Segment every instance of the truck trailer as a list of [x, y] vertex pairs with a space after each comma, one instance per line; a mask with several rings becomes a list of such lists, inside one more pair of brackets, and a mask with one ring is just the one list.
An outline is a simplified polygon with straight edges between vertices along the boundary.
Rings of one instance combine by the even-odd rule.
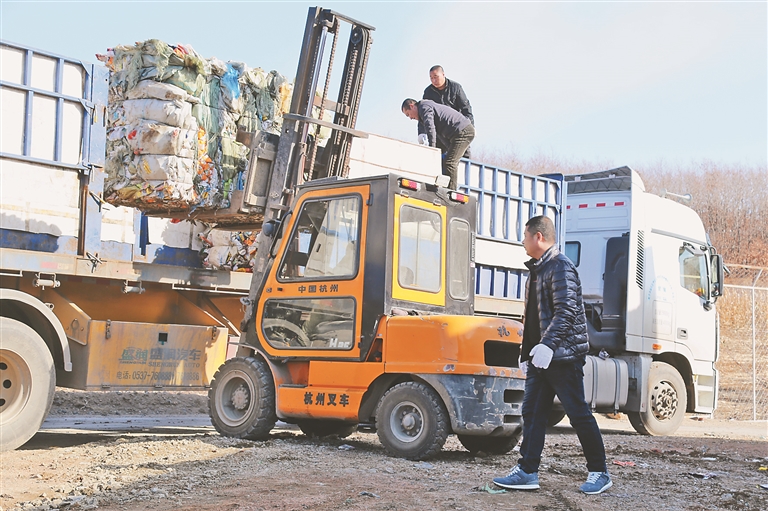
[[201, 225], [144, 217], [135, 209], [109, 206], [102, 198], [104, 179], [105, 106], [108, 97], [106, 68], [6, 41], [0, 43], [2, 130], [0, 149], [0, 365], [0, 450], [11, 450], [23, 444], [37, 432], [51, 407], [55, 386], [84, 390], [201, 390], [207, 388], [217, 367], [224, 362], [230, 336], [237, 336], [242, 306], [240, 298], [247, 295], [251, 274], [202, 268], [199, 254]]

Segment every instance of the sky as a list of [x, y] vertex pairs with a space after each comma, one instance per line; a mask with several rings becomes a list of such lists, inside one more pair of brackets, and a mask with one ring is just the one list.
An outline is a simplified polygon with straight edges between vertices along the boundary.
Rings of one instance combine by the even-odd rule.
[[[680, 165], [706, 161], [768, 168], [768, 1], [751, 2], [362, 2], [148, 1], [26, 1], [0, 0], [0, 38], [94, 63], [94, 54], [113, 46], [153, 38], [192, 45], [199, 54], [278, 71], [292, 79], [295, 75], [308, 8], [317, 4], [376, 27], [356, 129], [413, 142], [417, 139], [416, 124], [399, 111], [405, 97], [419, 98], [429, 84], [428, 69], [436, 63], [444, 67], [446, 76], [462, 85], [472, 105], [478, 131], [472, 148], [526, 158], [544, 155], [567, 161], [591, 161], [636, 166], [661, 162]], [[346, 43], [346, 34], [336, 56], [340, 60]]]

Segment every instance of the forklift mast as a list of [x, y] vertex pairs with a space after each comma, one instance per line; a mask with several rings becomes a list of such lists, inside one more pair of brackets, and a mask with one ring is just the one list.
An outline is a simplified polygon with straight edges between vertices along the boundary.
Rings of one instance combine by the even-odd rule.
[[[257, 244], [257, 253], [249, 298], [245, 300], [246, 310], [241, 326], [243, 333], [248, 331], [248, 323], [254, 318], [254, 306], [263, 288], [274, 243], [278, 238], [274, 231], [289, 208], [297, 186], [305, 181], [329, 177], [347, 177], [352, 137], [367, 138], [367, 134], [354, 129], [357, 118], [365, 73], [372, 40], [371, 33], [376, 28], [330, 10], [315, 7], [309, 9], [290, 110], [283, 118], [283, 124], [271, 170], [259, 174], [268, 176], [269, 182], [266, 188], [262, 233]], [[336, 103], [328, 99], [337, 45], [343, 22], [351, 25], [346, 57]], [[318, 135], [321, 127], [331, 128], [331, 135], [323, 149], [318, 146]], [[321, 98], [317, 96], [318, 84], [325, 66], [325, 80]], [[332, 46], [324, 66], [325, 48], [328, 36], [332, 36]], [[333, 122], [324, 120], [326, 111], [333, 112]], [[260, 144], [270, 146], [265, 136]], [[251, 170], [252, 175], [258, 170], [255, 165]], [[323, 156], [320, 163], [319, 152]]]

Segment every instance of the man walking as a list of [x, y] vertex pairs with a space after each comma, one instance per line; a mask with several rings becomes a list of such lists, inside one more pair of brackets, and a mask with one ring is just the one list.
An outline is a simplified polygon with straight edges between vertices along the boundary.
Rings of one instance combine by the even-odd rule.
[[588, 480], [579, 489], [586, 494], [599, 494], [613, 486], [607, 470], [604, 444], [598, 427], [584, 396], [583, 367], [589, 347], [580, 280], [573, 263], [559, 251], [555, 244], [555, 231], [553, 221], [544, 215], [530, 218], [526, 225], [523, 243], [526, 253], [533, 258], [525, 263], [530, 272], [526, 287], [526, 305], [521, 362], [521, 367], [527, 374], [522, 410], [523, 420], [523, 438], [518, 463], [507, 476], [493, 479], [495, 485], [509, 489], [527, 490], [539, 488], [538, 471], [544, 445], [546, 428], [555, 395], [559, 398], [578, 437], [587, 462]]
[[[430, 68], [429, 74], [431, 85], [424, 89], [423, 99], [433, 100], [436, 103], [448, 106], [465, 116], [474, 126], [475, 124], [471, 105], [461, 85], [457, 82], [449, 80], [445, 77], [443, 68], [439, 64]], [[470, 158], [470, 150], [468, 147], [463, 155], [467, 158]], [[441, 146], [438, 140], [438, 146], [444, 153], [447, 148]]]
[[457, 172], [459, 160], [469, 146], [475, 135], [474, 127], [468, 119], [450, 107], [427, 100], [417, 101], [408, 97], [403, 103], [401, 109], [408, 118], [419, 121], [419, 131], [426, 134], [429, 147], [437, 147], [438, 140], [446, 150], [443, 160], [443, 166], [442, 173], [450, 177], [450, 189], [456, 189], [457, 183]]

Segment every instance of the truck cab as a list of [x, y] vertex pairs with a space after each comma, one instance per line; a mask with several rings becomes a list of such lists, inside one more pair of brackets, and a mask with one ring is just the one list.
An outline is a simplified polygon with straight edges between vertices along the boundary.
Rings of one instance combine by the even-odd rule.
[[[668, 434], [676, 429], [686, 412], [712, 413], [716, 404], [717, 372], [714, 366], [717, 356], [718, 337], [717, 318], [714, 302], [722, 293], [723, 271], [721, 258], [710, 244], [701, 220], [693, 210], [675, 201], [648, 193], [639, 175], [627, 166], [606, 171], [566, 177], [567, 189], [565, 232], [565, 253], [576, 265], [582, 282], [590, 345], [596, 365], [606, 365], [610, 359], [626, 362], [628, 371], [626, 404], [613, 403], [614, 408], [626, 411], [635, 429], [643, 433]], [[623, 394], [624, 376], [615, 377], [617, 394]], [[589, 378], [599, 379], [599, 372]], [[597, 409], [606, 406], [592, 403]]]

